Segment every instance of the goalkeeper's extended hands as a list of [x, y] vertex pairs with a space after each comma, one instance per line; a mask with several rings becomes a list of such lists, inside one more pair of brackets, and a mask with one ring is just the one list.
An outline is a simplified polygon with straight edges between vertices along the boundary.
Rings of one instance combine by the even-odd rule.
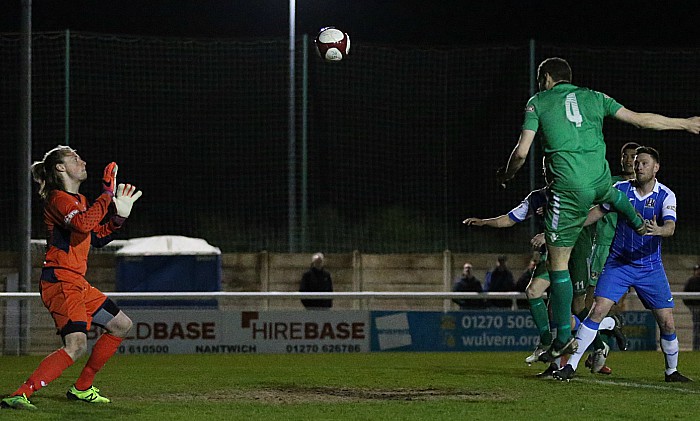
[[117, 185], [116, 182], [116, 178], [118, 170], [118, 166], [115, 162], [111, 162], [105, 167], [103, 175], [102, 183], [103, 189], [103, 193], [108, 193], [111, 197], [115, 197], [114, 196], [115, 189]]
[[141, 197], [142, 192], [134, 186], [130, 184], [119, 184], [116, 189], [116, 193], [113, 199], [116, 209], [117, 215], [123, 218], [128, 218], [132, 209], [133, 203]]

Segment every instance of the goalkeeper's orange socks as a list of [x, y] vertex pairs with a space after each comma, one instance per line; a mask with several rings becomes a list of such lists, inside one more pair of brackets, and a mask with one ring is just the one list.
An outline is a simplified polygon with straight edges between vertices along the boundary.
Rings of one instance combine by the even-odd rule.
[[[44, 358], [37, 368], [30, 376], [11, 396], [18, 396], [24, 394], [28, 398], [35, 392], [46, 386], [61, 375], [65, 370], [73, 364], [73, 361], [63, 348], [56, 351]], [[78, 390], [85, 390], [92, 386], [95, 375], [116, 351], [121, 343], [123, 339], [109, 334], [105, 333], [98, 340], [95, 344], [91, 354], [75, 385]]]
[[72, 358], [67, 354], [65, 350], [61, 348], [44, 358], [37, 368], [23, 384], [11, 395], [16, 396], [25, 394], [28, 399], [32, 394], [48, 384], [60, 376], [64, 370], [71, 366], [73, 362]]
[[78, 379], [74, 385], [77, 390], [86, 390], [91, 387], [96, 374], [112, 356], [117, 350], [123, 339], [107, 333], [103, 333], [94, 345], [90, 356]]

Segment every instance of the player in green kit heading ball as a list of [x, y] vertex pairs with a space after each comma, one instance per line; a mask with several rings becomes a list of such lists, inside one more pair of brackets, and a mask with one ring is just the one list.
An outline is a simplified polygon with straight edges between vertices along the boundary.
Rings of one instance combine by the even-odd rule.
[[604, 118], [609, 116], [638, 127], [659, 130], [683, 130], [696, 134], [700, 133], [700, 117], [682, 118], [671, 118], [651, 113], [639, 113], [629, 110], [607, 95], [590, 89], [573, 85], [571, 68], [566, 60], [559, 58], [548, 58], [539, 65], [537, 77], [540, 90], [526, 105], [524, 122], [518, 142], [511, 153], [506, 167], [497, 174], [499, 184], [505, 185], [523, 165], [537, 132], [541, 133], [540, 141], [548, 174], [551, 178], [551, 193], [545, 218], [545, 233], [548, 255], [552, 317], [557, 326], [557, 335], [549, 351], [551, 358], [575, 352], [577, 348], [576, 339], [571, 335], [570, 316], [573, 290], [568, 267], [571, 252], [585, 221], [588, 211], [593, 204], [608, 203], [640, 234], [645, 234], [646, 227], [624, 194], [612, 187], [610, 171], [606, 158], [606, 148], [602, 130]]

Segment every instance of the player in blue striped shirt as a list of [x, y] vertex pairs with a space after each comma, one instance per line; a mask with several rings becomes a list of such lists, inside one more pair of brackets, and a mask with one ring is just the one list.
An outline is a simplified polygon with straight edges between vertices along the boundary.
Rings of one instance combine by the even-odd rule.
[[[580, 345], [566, 366], [554, 372], [553, 376], [558, 380], [571, 380], [584, 353], [593, 340], [601, 322], [611, 308], [625, 293], [630, 287], [634, 287], [645, 308], [651, 309], [661, 332], [660, 344], [665, 358], [665, 382], [686, 382], [693, 381], [677, 371], [679, 348], [672, 311], [674, 306], [673, 298], [661, 258], [661, 238], [673, 236], [675, 230], [676, 214], [676, 197], [672, 190], [656, 180], [660, 160], [658, 152], [654, 148], [642, 146], [636, 149], [635, 168], [635, 180], [617, 182], [614, 186], [624, 193], [645, 222], [647, 233], [642, 237], [628, 224], [623, 222], [618, 223], [609, 255], [595, 291], [595, 301], [587, 317], [580, 326], [576, 338]], [[591, 209], [586, 224], [591, 223], [603, 216], [611, 208], [607, 205], [600, 205]]]

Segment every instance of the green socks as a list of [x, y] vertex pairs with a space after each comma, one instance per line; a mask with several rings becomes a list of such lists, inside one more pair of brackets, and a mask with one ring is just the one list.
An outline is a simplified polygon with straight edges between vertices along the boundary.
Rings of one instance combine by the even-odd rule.
[[550, 300], [552, 312], [552, 318], [557, 326], [557, 339], [564, 344], [571, 337], [571, 305], [573, 297], [573, 288], [568, 270], [563, 270], [559, 271], [549, 271], [551, 296]]
[[640, 228], [644, 223], [643, 219], [637, 215], [635, 208], [630, 204], [629, 200], [626, 195], [619, 190], [615, 188], [611, 189], [615, 192], [612, 203], [611, 204], [615, 210], [619, 213], [623, 214], [627, 220], [631, 222], [632, 226], [636, 229]]
[[551, 344], [553, 338], [550, 329], [548, 310], [543, 298], [539, 298], [529, 299], [530, 311], [534, 322], [539, 332], [541, 344], [546, 346]]

